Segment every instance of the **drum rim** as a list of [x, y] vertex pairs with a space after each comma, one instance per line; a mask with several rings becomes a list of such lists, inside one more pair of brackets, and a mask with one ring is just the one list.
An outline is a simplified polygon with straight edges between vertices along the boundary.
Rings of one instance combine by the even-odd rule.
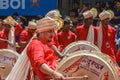
[[79, 44], [83, 44], [91, 46], [95, 48], [97, 52], [98, 51], [101, 51], [97, 46], [90, 42], [89, 41], [81, 40], [82, 41], [77, 41], [73, 42], [66, 46], [64, 50], [62, 52], [63, 55], [69, 54], [67, 53], [70, 47], [70, 49], [75, 46], [77, 45], [75, 44], [81, 45]]
[[[3, 51], [6, 52], [10, 52], [14, 54], [14, 56], [15, 54], [17, 58], [21, 55], [17, 52], [10, 49], [0, 49], [0, 52], [3, 52]], [[3, 53], [0, 53], [1, 54]]]
[[[103, 63], [108, 65], [106, 65], [109, 68], [109, 70], [111, 70], [112, 74], [115, 74], [113, 75], [115, 80], [119, 80], [119, 76], [117, 72], [118, 72], [115, 66], [113, 65], [115, 64], [113, 60], [111, 60], [111, 58], [109, 56], [107, 57], [106, 54], [105, 55], [102, 55], [102, 54], [104, 54], [104, 53], [99, 52], [97, 53], [97, 51], [89, 51], [87, 50], [87, 51], [77, 51], [77, 52], [75, 52], [73, 54], [71, 54], [63, 59], [63, 60], [61, 60], [61, 62], [60, 62], [61, 64], [58, 65], [58, 67], [56, 68], [56, 72], [61, 66], [67, 62], [67, 60], [70, 60], [72, 58], [76, 57], [78, 55], [80, 56], [81, 55], [85, 54], [85, 55], [89, 55], [96, 58], [99, 58], [100, 61], [102, 60]], [[109, 59], [110, 61], [107, 60], [106, 62], [106, 58]], [[98, 57], [99, 55], [101, 55], [101, 57]], [[89, 53], [89, 54], [86, 54], [86, 53]], [[79, 54], [80, 52], [81, 54]], [[92, 56], [91, 54], [93, 54]], [[101, 53], [101, 54], [98, 53]], [[93, 55], [95, 55], [93, 56]], [[95, 54], [94, 54], [95, 53]], [[96, 56], [96, 57], [95, 56]]]
[[[7, 57], [7, 53], [12, 54], [10, 55], [12, 56], [13, 55], [16, 60], [19, 58], [20, 54], [17, 53], [17, 52], [10, 49], [0, 49], [0, 53], [2, 56], [2, 53], [6, 53], [5, 55], [3, 54], [5, 56], [6, 55]], [[13, 67], [12, 66], [10, 67], [9, 65], [9, 68], [10, 70], [7, 69], [7, 73], [3, 74], [4, 76], [5, 79], [8, 75], [5, 74], [9, 74], [11, 71]], [[8, 64], [1, 63], [1, 65], [8, 66]], [[8, 54], [8, 56], [9, 56], [9, 55]], [[2, 75], [2, 72], [1, 73]]]

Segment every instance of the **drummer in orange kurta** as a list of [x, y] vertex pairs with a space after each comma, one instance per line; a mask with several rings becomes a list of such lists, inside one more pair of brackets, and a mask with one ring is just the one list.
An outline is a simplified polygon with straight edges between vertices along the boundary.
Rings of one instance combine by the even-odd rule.
[[77, 40], [85, 40], [95, 44], [97, 43], [97, 27], [95, 27], [92, 25], [93, 21], [94, 15], [92, 11], [87, 11], [83, 13], [84, 21], [83, 25], [79, 26], [76, 27], [76, 32]]
[[20, 51], [21, 53], [30, 40], [35, 32], [36, 28], [36, 24], [37, 25], [35, 22], [31, 21], [30, 21], [28, 25], [28, 28], [27, 28], [20, 33], [19, 46], [20, 44]]
[[76, 36], [70, 29], [70, 21], [71, 20], [67, 19], [65, 20], [64, 21], [64, 25], [62, 29], [57, 35], [59, 44], [60, 44], [61, 50], [61, 51], [68, 45], [76, 40]]
[[99, 16], [101, 21], [100, 21], [98, 33], [98, 46], [101, 51], [106, 54], [113, 58], [113, 60], [116, 60], [114, 50], [115, 52], [115, 36], [116, 32], [114, 28], [110, 25], [109, 26], [109, 22], [111, 18], [111, 14], [109, 12], [105, 11], [104, 11], [100, 13]]
[[54, 34], [54, 30], [58, 25], [56, 21], [49, 17], [44, 17], [46, 18], [43, 18], [37, 22], [37, 31], [36, 29], [37, 34], [37, 38], [34, 38], [29, 45], [27, 49], [27, 55], [31, 63], [33, 70], [37, 76], [38, 76], [40, 80], [51, 80], [51, 78], [54, 78], [54, 80], [64, 80], [64, 76], [58, 72], [56, 71], [55, 70], [55, 69], [57, 65], [56, 57], [53, 50], [49, 47], [52, 45], [49, 45], [49, 41], [50, 43]]
[[[8, 40], [9, 33], [11, 29], [12, 26], [10, 22], [3, 22], [3, 26], [2, 24], [3, 28], [3, 29], [4, 30], [0, 31], [0, 38], [3, 39]], [[0, 49], [6, 49], [8, 46], [8, 44], [12, 46], [14, 46], [12, 44], [7, 41], [1, 40], [0, 41]], [[14, 34], [15, 38], [22, 29], [22, 26], [16, 22], [15, 25], [15, 29]]]

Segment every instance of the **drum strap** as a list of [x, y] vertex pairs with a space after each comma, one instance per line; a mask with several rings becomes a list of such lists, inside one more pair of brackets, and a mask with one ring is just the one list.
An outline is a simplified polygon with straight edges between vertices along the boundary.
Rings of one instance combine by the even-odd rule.
[[100, 50], [101, 50], [102, 44], [102, 40], [103, 36], [102, 31], [102, 23], [100, 21], [98, 33], [98, 37], [97, 44]]
[[[15, 45], [15, 41], [14, 32], [14, 27], [12, 26], [10, 31], [9, 32], [8, 37], [8, 41], [13, 45]], [[16, 51], [16, 50], [15, 46], [11, 47], [13, 46], [8, 45], [8, 49], [10, 49]]]
[[17, 60], [17, 61], [12, 69], [10, 73], [5, 80], [26, 80], [30, 67], [30, 62], [27, 56], [26, 51], [27, 48], [30, 43], [35, 36], [36, 38], [36, 34], [33, 35], [33, 36], [26, 47], [25, 48]]
[[90, 43], [94, 43], [94, 30], [92, 25], [90, 25], [87, 37], [87, 41], [92, 42]]

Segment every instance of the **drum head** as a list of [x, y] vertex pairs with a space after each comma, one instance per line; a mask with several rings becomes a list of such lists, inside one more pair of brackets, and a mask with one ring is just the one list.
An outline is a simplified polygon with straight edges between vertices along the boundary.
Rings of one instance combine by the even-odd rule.
[[75, 52], [75, 51], [84, 50], [96, 51], [100, 51], [100, 49], [95, 45], [90, 42], [86, 41], [77, 41], [75, 42], [74, 42], [70, 44], [63, 50], [62, 54], [65, 55]]
[[102, 54], [104, 53], [89, 51], [76, 51], [78, 52], [74, 52], [74, 54], [71, 54], [63, 58], [58, 66], [56, 70], [57, 71], [63, 74], [64, 76], [69, 77], [75, 77], [86, 76], [84, 75], [88, 76], [88, 80], [120, 80], [119, 78], [118, 71], [115, 66], [116, 65], [109, 56]]
[[0, 49], [0, 76], [4, 79], [5, 79], [11, 70], [15, 63], [19, 55], [18, 53], [12, 50], [6, 49]]

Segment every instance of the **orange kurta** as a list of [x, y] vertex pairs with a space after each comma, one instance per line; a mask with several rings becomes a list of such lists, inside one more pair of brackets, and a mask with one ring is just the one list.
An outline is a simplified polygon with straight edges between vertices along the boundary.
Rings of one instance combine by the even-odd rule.
[[[86, 40], [88, 35], [89, 27], [84, 27], [86, 26], [83, 25], [79, 26], [76, 28], [76, 32], [77, 40]], [[97, 44], [97, 34], [98, 28], [97, 27], [93, 27], [94, 31], [94, 44]]]
[[54, 52], [50, 47], [48, 44], [45, 44], [41, 42], [41, 41], [37, 39], [33, 39], [29, 46], [28, 45], [27, 54], [32, 66], [35, 73], [39, 78], [41, 80], [50, 80], [45, 78], [47, 75], [43, 73], [39, 70], [39, 67], [44, 63], [46, 63], [51, 69], [55, 69], [57, 65], [56, 58], [54, 54]]
[[116, 32], [114, 28], [112, 26], [108, 25], [108, 26], [102, 28], [102, 33], [103, 31], [102, 36], [103, 34], [102, 44], [101, 51], [106, 54], [110, 56], [115, 60], [115, 56], [114, 52], [115, 46], [115, 36]]

